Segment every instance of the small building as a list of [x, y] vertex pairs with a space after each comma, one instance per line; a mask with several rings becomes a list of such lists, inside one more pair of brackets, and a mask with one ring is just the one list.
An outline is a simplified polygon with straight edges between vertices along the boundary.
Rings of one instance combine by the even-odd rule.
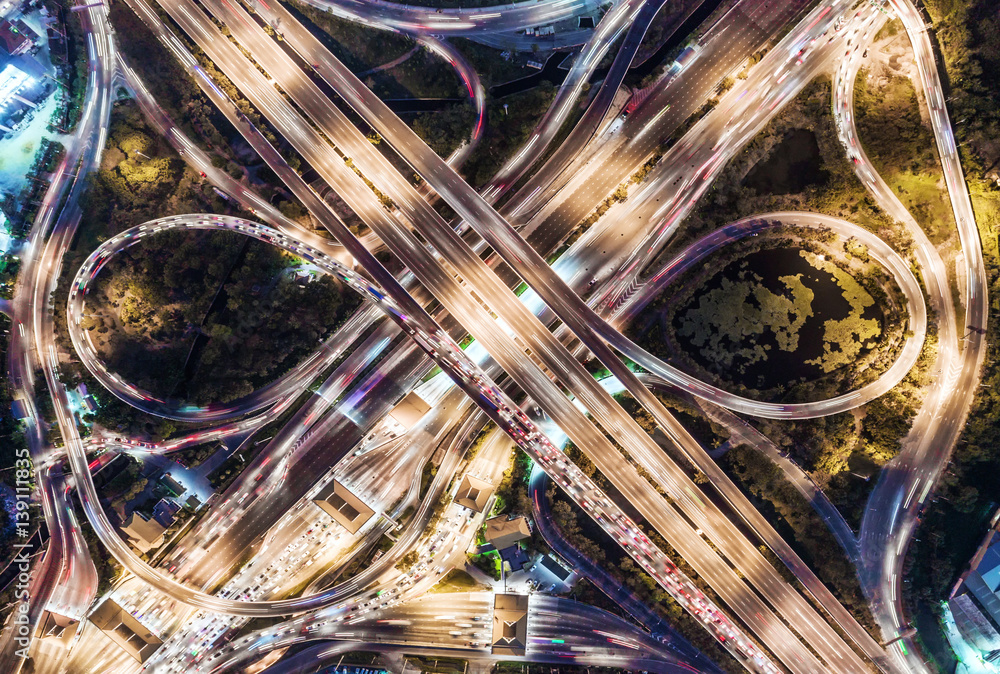
[[170, 473], [166, 473], [160, 480], [162, 484], [176, 496], [179, 496], [186, 492], [186, 488], [175, 479]]
[[200, 500], [196, 495], [192, 494], [186, 499], [184, 503], [185, 507], [191, 510], [196, 511], [202, 504]]
[[492, 638], [492, 655], [525, 656], [527, 641], [527, 628], [528, 596], [513, 594], [496, 594], [494, 604]]
[[374, 515], [374, 511], [338, 481], [334, 480], [320, 491], [313, 502], [353, 534], [356, 533]]
[[430, 406], [418, 395], [414, 392], [409, 392], [393, 409], [389, 415], [397, 424], [408, 430], [417, 424], [424, 415], [430, 410]]
[[495, 550], [502, 551], [517, 544], [521, 540], [530, 538], [531, 532], [526, 517], [520, 516], [509, 520], [505, 515], [486, 520], [485, 540], [494, 546]]
[[93, 397], [89, 392], [85, 383], [81, 383], [76, 390], [80, 398], [81, 404], [86, 411], [86, 412], [93, 413], [97, 411], [97, 404]]
[[90, 615], [89, 620], [109, 637], [139, 663], [144, 663], [163, 642], [146, 628], [134, 617], [111, 599], [107, 599]]
[[552, 557], [548, 555], [544, 555], [540, 560], [543, 567], [549, 571], [561, 581], [565, 582], [572, 572], [568, 570]]
[[155, 504], [153, 511], [153, 519], [164, 527], [168, 527], [174, 522], [176, 514], [180, 511], [180, 506], [168, 499], [162, 499]]
[[30, 51], [35, 45], [38, 35], [21, 20], [15, 19], [14, 21], [4, 20], [0, 22], [0, 47], [11, 56], [16, 56]]
[[145, 553], [152, 549], [160, 546], [163, 542], [163, 535], [166, 528], [155, 520], [147, 520], [139, 512], [133, 512], [124, 523], [122, 530], [128, 536], [130, 543], [142, 553]]
[[466, 474], [463, 478], [459, 486], [455, 499], [456, 503], [476, 512], [482, 512], [487, 504], [493, 492], [493, 488], [491, 484], [485, 481], [470, 475]]

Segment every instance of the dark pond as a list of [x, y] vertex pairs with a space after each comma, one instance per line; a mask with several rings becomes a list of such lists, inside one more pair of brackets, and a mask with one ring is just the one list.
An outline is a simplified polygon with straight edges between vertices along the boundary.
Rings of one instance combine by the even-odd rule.
[[[678, 344], [702, 367], [728, 380], [764, 391], [803, 378], [807, 381], [817, 379], [824, 374], [819, 366], [805, 363], [823, 355], [824, 324], [828, 320], [839, 320], [850, 316], [850, 305], [831, 274], [813, 267], [799, 253], [799, 248], [763, 250], [734, 261], [710, 279], [702, 291], [695, 294], [688, 303], [677, 312], [674, 330]], [[791, 298], [792, 294], [779, 277], [801, 275], [801, 282], [814, 293], [811, 307], [813, 313], [798, 330], [798, 347], [791, 352], [781, 350], [773, 331], [767, 330], [759, 335], [746, 335], [735, 345], [724, 338], [718, 345], [731, 353], [761, 345], [770, 347], [764, 359], [752, 364], [748, 358], [737, 356], [729, 368], [723, 368], [703, 356], [689, 338], [677, 333], [682, 318], [698, 305], [703, 294], [722, 287], [723, 278], [738, 283], [744, 281], [753, 282], [753, 273], [760, 277], [762, 285], [775, 294]], [[882, 321], [881, 309], [873, 305], [861, 317]], [[751, 294], [742, 306], [757, 310], [756, 300]], [[709, 326], [705, 334], [717, 334], [718, 329]], [[743, 374], [739, 373], [740, 366], [744, 367]]]

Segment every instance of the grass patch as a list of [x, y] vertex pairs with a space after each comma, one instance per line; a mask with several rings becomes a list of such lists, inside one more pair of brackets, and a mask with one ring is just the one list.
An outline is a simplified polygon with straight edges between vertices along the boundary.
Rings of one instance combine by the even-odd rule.
[[[660, 256], [665, 260], [706, 232], [755, 213], [786, 210], [810, 210], [849, 220], [876, 233], [905, 258], [909, 256], [913, 243], [906, 231], [879, 209], [857, 178], [838, 138], [831, 108], [831, 82], [823, 76], [809, 84], [794, 101], [790, 102], [726, 167], [683, 225], [682, 232]], [[936, 356], [936, 326], [931, 315], [924, 351], [918, 364], [894, 390], [860, 412], [860, 419], [848, 414], [822, 419], [788, 422], [761, 420], [750, 421], [804, 467], [845, 513], [846, 518], [857, 526], [867, 493], [876, 477], [870, 470], [871, 482], [851, 475], [850, 464], [862, 459], [879, 466], [896, 454], [924, 394], [928, 368]], [[824, 183], [806, 186], [800, 193], [774, 194], [760, 192], [744, 180], [755, 166], [770, 159], [789, 132], [795, 129], [808, 129], [814, 134], [826, 176]]]
[[472, 126], [476, 119], [475, 112], [472, 106], [466, 103], [461, 103], [447, 107], [443, 110], [417, 114], [411, 121], [411, 125], [415, 133], [433, 150], [442, 158], [446, 158], [464, 142], [470, 138]]
[[[812, 82], [792, 101], [727, 165], [684, 223], [682, 236], [676, 237], [662, 255], [669, 255], [711, 230], [755, 213], [786, 210], [811, 210], [846, 219], [873, 231], [905, 256], [913, 245], [905, 231], [877, 207], [853, 172], [853, 166], [847, 158], [839, 141], [831, 110], [831, 82], [822, 76]], [[808, 184], [799, 193], [775, 194], [756, 190], [746, 179], [755, 166], [771, 159], [787, 135], [797, 129], [807, 129], [814, 134], [826, 179], [820, 184]]]
[[486, 591], [491, 589], [489, 586], [479, 583], [469, 574], [463, 570], [457, 569], [453, 569], [438, 583], [429, 590], [430, 593], [470, 592], [481, 591]]
[[469, 559], [472, 564], [487, 575], [495, 580], [501, 580], [501, 565], [502, 561], [498, 552], [494, 551], [473, 555], [469, 555]]
[[[63, 261], [63, 267], [53, 302], [57, 341], [61, 348], [73, 352], [66, 326], [66, 299], [73, 276], [88, 254], [102, 242], [126, 229], [154, 218], [191, 212], [237, 214], [210, 189], [144, 121], [135, 102], [126, 100], [115, 103], [112, 111], [107, 144], [99, 170], [88, 177], [89, 185], [81, 200], [81, 220], [76, 237]], [[95, 415], [85, 417], [113, 431], [127, 431], [130, 435], [156, 439], [167, 437], [176, 431], [178, 424], [142, 413], [107, 393], [78, 362], [63, 367], [67, 385], [72, 386], [81, 381], [85, 382], [99, 404]], [[96, 319], [88, 315], [86, 319], [94, 341], [108, 340], [109, 346], [115, 332], [110, 325], [97, 324]], [[143, 322], [133, 297], [126, 307], [123, 297], [115, 300], [128, 317]], [[132, 248], [120, 258], [129, 258], [138, 248]]]
[[527, 487], [533, 464], [532, 459], [519, 448], [515, 453], [511, 464], [505, 472], [501, 481], [495, 493], [496, 499], [492, 516], [508, 514], [531, 516], [532, 506]]
[[468, 95], [466, 87], [450, 64], [432, 52], [420, 46], [408, 59], [393, 67], [365, 76], [365, 83], [381, 98], [460, 98]]
[[501, 51], [465, 38], [456, 38], [450, 40], [475, 69], [487, 90], [495, 85], [525, 76], [535, 72], [514, 59], [504, 59], [501, 55]]
[[403, 658], [410, 667], [416, 667], [417, 671], [438, 674], [465, 674], [468, 667], [468, 661], [456, 658], [441, 658], [430, 656], [419, 656], [406, 654]]
[[890, 185], [897, 192], [897, 196], [922, 227], [930, 240], [935, 246], [940, 245], [955, 233], [953, 214], [951, 204], [941, 175], [930, 173], [916, 173], [907, 170], [892, 172]]

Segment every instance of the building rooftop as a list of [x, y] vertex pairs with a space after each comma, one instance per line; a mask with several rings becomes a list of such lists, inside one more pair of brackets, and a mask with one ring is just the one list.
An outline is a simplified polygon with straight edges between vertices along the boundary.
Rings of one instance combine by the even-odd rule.
[[161, 499], [155, 505], [153, 509], [153, 519], [164, 527], [168, 527], [174, 522], [176, 513], [180, 510], [180, 506], [168, 499]]
[[143, 553], [162, 544], [165, 527], [154, 520], [147, 520], [139, 512], [133, 512], [127, 519], [122, 527], [122, 531], [126, 533], [133, 545]]
[[414, 392], [410, 392], [396, 405], [390, 413], [390, 416], [399, 424], [407, 429], [411, 428], [430, 410], [430, 406], [418, 395]]
[[979, 650], [985, 652], [992, 652], [1000, 647], [1000, 635], [996, 625], [970, 592], [965, 592], [950, 599], [948, 603], [957, 628], [965, 641]]
[[496, 594], [494, 602], [492, 641], [492, 654], [497, 655], [506, 655], [521, 656], [525, 655], [527, 640], [527, 625], [528, 595]]
[[181, 494], [185, 493], [186, 489], [183, 485], [174, 478], [170, 473], [166, 473], [161, 479], [162, 484], [172, 491], [176, 496], [180, 496]]
[[23, 53], [31, 49], [38, 37], [36, 33], [21, 20], [4, 20], [0, 22], [0, 45], [9, 55], [15, 55]]
[[160, 639], [111, 599], [107, 599], [89, 617], [90, 621], [107, 635], [133, 658], [141, 663], [145, 662], [162, 643]]
[[531, 532], [526, 518], [521, 516], [508, 520], [506, 516], [499, 516], [486, 521], [485, 539], [498, 550], [503, 550], [514, 545], [519, 541], [531, 537]]
[[38, 622], [36, 632], [36, 638], [57, 641], [67, 644], [71, 641], [77, 630], [79, 625], [78, 620], [46, 610], [41, 615]]
[[990, 591], [995, 593], [1000, 587], [1000, 537], [994, 536], [991, 537], [991, 542], [982, 553], [973, 569], [976, 572], [981, 576], [985, 585]]
[[502, 561], [507, 563], [512, 571], [523, 569], [526, 564], [530, 561], [524, 550], [519, 546], [515, 544], [501, 549], [500, 554]]
[[338, 481], [334, 480], [316, 495], [314, 503], [326, 512], [351, 533], [355, 533], [374, 515], [374, 511]]
[[557, 577], [561, 581], [565, 581], [570, 576], [572, 572], [568, 570], [552, 557], [548, 555], [544, 555], [541, 560], [542, 565]]
[[22, 420], [28, 418], [29, 414], [28, 409], [23, 399], [14, 399], [11, 404], [12, 416], [17, 420]]
[[493, 492], [493, 487], [490, 483], [470, 475], [466, 474], [463, 478], [456, 495], [455, 502], [476, 512], [483, 512], [483, 511]]

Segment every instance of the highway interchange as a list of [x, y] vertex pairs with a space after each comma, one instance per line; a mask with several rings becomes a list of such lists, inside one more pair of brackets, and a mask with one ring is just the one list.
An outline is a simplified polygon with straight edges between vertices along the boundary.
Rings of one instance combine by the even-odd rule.
[[[209, 80], [155, 9], [144, 0], [127, 1], [179, 60], [191, 65], [203, 90], [340, 245], [311, 236], [222, 172], [163, 113], [116, 50], [102, 4], [87, 7], [91, 69], [84, 121], [31, 232], [15, 314], [10, 367], [14, 384], [32, 401], [35, 370], [45, 372], [73, 476], [72, 485], [57, 472], [57, 456], [34, 423], [28, 434], [52, 541], [36, 572], [35, 620], [42, 607], [82, 618], [93, 600], [97, 577], [68, 503], [74, 487], [100, 540], [126, 569], [132, 606], [171, 607], [159, 628], [170, 637], [155, 658], [166, 671], [217, 671], [295, 641], [341, 639], [462, 649], [440, 625], [421, 626], [425, 592], [463, 559], [481, 519], [453, 504], [444, 512], [444, 533], [423, 530], [452, 476], [476, 472], [498, 480], [512, 447], [517, 445], [750, 671], [924, 671], [915, 649], [883, 648], [857, 623], [617, 354], [624, 354], [668, 383], [734, 411], [770, 418], [807, 418], [853, 409], [894, 387], [917, 360], [926, 326], [925, 302], [907, 265], [874, 235], [863, 234], [907, 295], [911, 334], [895, 364], [874, 383], [829, 401], [773, 406], [732, 395], [686, 376], [624, 338], [616, 327], [654, 294], [665, 274], [643, 281], [650, 264], [727, 161], [814, 77], [839, 65], [834, 94], [841, 135], [863, 181], [886, 211], [920, 231], [860, 150], [850, 113], [859, 58], [886, 18], [869, 5], [827, 0], [805, 12], [804, 3], [741, 0], [700, 36], [701, 55], [681, 73], [672, 73], [619, 125], [602, 124], [657, 4], [620, 2], [588, 39], [547, 116], [514, 159], [479, 195], [453, 169], [464, 157], [442, 160], [281, 6], [259, 2], [164, 0], [158, 4], [373, 231], [364, 241], [354, 236]], [[190, 164], [274, 228], [235, 218], [194, 214], [152, 221], [105, 242], [76, 273], [68, 301], [70, 332], [79, 359], [114, 395], [148, 413], [174, 419], [226, 423], [149, 450], [157, 453], [254, 430], [281, 414], [302, 390], [378, 323], [221, 498], [161, 568], [141, 560], [121, 538], [99, 504], [86, 452], [59, 376], [49, 298], [79, 218], [76, 201], [103, 148], [113, 78], [129, 87], [153, 123]], [[114, 254], [167, 228], [228, 229], [282, 247], [348, 284], [367, 299], [360, 313], [308, 360], [274, 383], [226, 407], [195, 408], [153, 397], [105, 370], [78, 328], [89, 283]], [[953, 329], [941, 332], [942, 383], [931, 392], [901, 457], [885, 471], [871, 500], [886, 505], [861, 524], [859, 573], [887, 641], [905, 629], [898, 590], [904, 547], [968, 411], [984, 352], [986, 294], [982, 255], [928, 38], [911, 4], [893, 0], [913, 45], [969, 272], [963, 303], [970, 332], [960, 347]], [[393, 4], [315, 1], [342, 16], [395, 30], [456, 36], [517, 30], [592, 10], [585, 2], [546, 1], [478, 10], [433, 11]], [[299, 578], [277, 574], [268, 589], [239, 573], [217, 588], [219, 575], [257, 540], [267, 540], [249, 568], [281, 568], [300, 545], [331, 567], [380, 537], [406, 505], [418, 508], [388, 555], [354, 579], [287, 600], [278, 597]], [[636, 195], [577, 241], [552, 267], [544, 259], [596, 205], [634, 171], [715, 89], [720, 79], [794, 18], [794, 25], [758, 66], [667, 151]], [[318, 474], [358, 484], [386, 518], [357, 535], [304, 533], [309, 525], [276, 518], [306, 504]], [[594, 645], [592, 608], [565, 605], [548, 628], [540, 607], [532, 629], [581, 634], [573, 656], [589, 663], [680, 665], [677, 657], [626, 624], [613, 628], [623, 652]], [[727, 503], [722, 508], [625, 413], [575, 356], [582, 349], [594, 355], [644, 407]], [[557, 449], [568, 436], [723, 602], [717, 607], [622, 510]], [[544, 155], [597, 62], [624, 35], [609, 75], [577, 130], [497, 211], [494, 205]], [[440, 406], [417, 428], [366, 453], [348, 451], [372, 437], [394, 400], [418, 385]], [[329, 99], [331, 89], [396, 151], [460, 219], [449, 224]], [[937, 253], [918, 244], [917, 260], [935, 311], [955, 314]], [[212, 641], [249, 616], [297, 616], [211, 653]], [[488, 418], [505, 432], [465, 466], [463, 445]], [[447, 436], [449, 450], [427, 495], [419, 497], [419, 469]], [[482, 89], [468, 65], [453, 59], [479, 109], [473, 144], [483, 122]], [[809, 214], [778, 214], [773, 218], [861, 234], [849, 225]], [[759, 552], [757, 540], [776, 553], [807, 591], [789, 585]], [[396, 279], [369, 250], [382, 243], [410, 270]], [[487, 601], [469, 594], [468, 610], [487, 616]], [[385, 350], [392, 352], [361, 380], [354, 378]], [[420, 560], [404, 572], [395, 566], [411, 550]], [[384, 208], [361, 175], [393, 200]], [[94, 667], [128, 667], [77, 653]], [[279, 26], [286, 51], [261, 26]], [[367, 277], [337, 261], [347, 252]], [[612, 225], [628, 218], [641, 224], [622, 233]], [[634, 461], [630, 465], [603, 431], [609, 432]], [[520, 389], [529, 399], [519, 408], [509, 391]], [[338, 403], [353, 385], [366, 394]], [[475, 348], [459, 349], [458, 339], [475, 336]], [[244, 51], [220, 36], [223, 23]], [[3, 656], [16, 665], [9, 633]], [[839, 627], [835, 629], [810, 603], [817, 602]], [[336, 438], [340, 450], [332, 453], [322, 437]], [[530, 290], [519, 298], [512, 291], [522, 280]], [[421, 385], [435, 363], [443, 373]], [[553, 655], [539, 647], [538, 662]]]

